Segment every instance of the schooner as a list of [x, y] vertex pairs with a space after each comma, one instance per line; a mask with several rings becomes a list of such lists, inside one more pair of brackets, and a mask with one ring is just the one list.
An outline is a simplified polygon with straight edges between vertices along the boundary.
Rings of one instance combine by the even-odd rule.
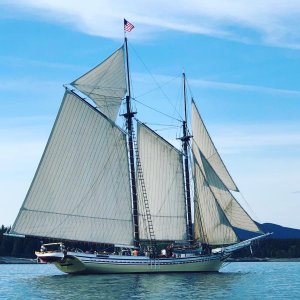
[[[188, 128], [187, 115], [186, 79], [183, 73], [184, 91], [184, 120], [182, 124], [182, 149], [176, 148], [150, 128], [135, 118], [131, 105], [131, 93], [127, 38], [125, 37], [124, 44], [104, 61], [66, 87], [61, 106], [37, 170], [22, 206], [9, 234], [55, 240], [53, 244], [44, 244], [36, 254], [40, 262], [52, 263], [64, 273], [126, 273], [218, 271], [232, 252], [244, 247], [266, 236], [230, 192], [239, 190], [225, 166], [204, 124], [194, 100], [191, 105], [192, 121], [191, 135]], [[88, 253], [66, 247], [71, 240], [99, 244], [109, 244], [114, 250], [109, 253], [98, 252]], [[122, 129], [115, 123], [123, 99], [126, 105], [126, 113], [122, 115], [126, 121], [126, 128]], [[236, 228], [257, 233], [257, 237], [241, 242]], [[163, 242], [170, 245], [159, 254], [157, 245]]]

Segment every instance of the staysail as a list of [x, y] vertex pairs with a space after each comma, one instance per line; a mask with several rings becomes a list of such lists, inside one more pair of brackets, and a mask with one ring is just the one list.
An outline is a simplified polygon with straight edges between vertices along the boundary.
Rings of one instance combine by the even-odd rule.
[[[224, 164], [207, 130], [199, 113], [195, 103], [192, 100], [192, 121], [193, 143], [193, 147], [199, 147], [204, 156], [208, 161], [219, 177], [224, 184], [229, 190], [238, 191], [238, 189], [231, 177]], [[200, 162], [197, 150], [193, 151]]]
[[10, 233], [61, 239], [95, 242], [133, 244], [133, 232], [127, 151], [125, 134], [109, 119], [75, 94], [66, 91], [64, 99], [42, 158], [30, 188]]
[[194, 224], [195, 240], [196, 240], [214, 245], [229, 244], [239, 241], [232, 227], [225, 214], [211, 190], [210, 187], [196, 158], [194, 156], [194, 208], [195, 214]]
[[[145, 187], [146, 187], [148, 201], [156, 240], [186, 240], [186, 213], [184, 199], [184, 187], [183, 176], [182, 153], [145, 125], [138, 122], [137, 131], [139, 155], [141, 163]], [[137, 181], [138, 190], [139, 226], [141, 239], [149, 239], [147, 231], [147, 224], [142, 194], [141, 183]]]
[[207, 183], [209, 184], [210, 188], [229, 221], [232, 226], [252, 232], [263, 233], [254, 222], [229, 191], [213, 169], [207, 160], [202, 156], [202, 161], [204, 168], [206, 176]]
[[122, 98], [126, 92], [126, 78], [124, 56], [124, 45], [103, 62], [84, 75], [70, 83], [80, 91], [88, 96], [94, 101], [101, 111], [111, 119], [116, 120]]
[[[196, 183], [196, 188], [197, 192], [202, 194], [202, 200], [200, 196], [199, 201], [207, 201], [206, 197], [213, 197], [217, 204], [219, 210], [221, 210], [224, 215], [220, 220], [220, 224], [224, 224], [224, 217], [226, 218], [230, 226], [257, 233], [263, 233], [256, 224], [233, 196], [229, 189], [238, 191], [236, 186], [227, 170], [212, 141], [200, 116], [195, 103], [192, 101], [192, 111], [193, 141], [193, 145], [192, 149], [195, 162], [196, 162], [195, 173], [201, 179], [203, 186], [203, 192], [200, 185]], [[199, 210], [200, 215], [197, 217], [205, 221], [206, 217], [200, 214], [205, 214], [205, 207]], [[231, 236], [229, 239], [225, 239], [227, 244], [234, 242], [233, 238]], [[195, 207], [195, 216], [197, 213], [197, 204]], [[197, 199], [197, 194], [195, 194], [195, 199]], [[224, 237], [229, 235], [224, 233]], [[196, 177], [196, 181], [200, 179]], [[204, 196], [205, 192], [208, 196]], [[195, 222], [198, 222], [195, 217]], [[202, 222], [204, 227], [206, 225]]]

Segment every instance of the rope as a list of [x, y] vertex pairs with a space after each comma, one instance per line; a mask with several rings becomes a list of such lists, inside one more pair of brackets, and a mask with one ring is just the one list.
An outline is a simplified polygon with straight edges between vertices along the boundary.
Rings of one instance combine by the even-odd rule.
[[[150, 71], [142, 59], [138, 54], [134, 47], [130, 44], [130, 46], [133, 50], [138, 59], [139, 59], [145, 68], [146, 70], [149, 74], [154, 82], [157, 86], [157, 90], [158, 88], [162, 93], [171, 106], [175, 109], [174, 110], [180, 119], [180, 120], [182, 119], [180, 114], [168, 96], [164, 91], [162, 88], [162, 85], [159, 85], [159, 84], [152, 73]], [[171, 81], [179, 77], [179, 76], [176, 77], [171, 79], [170, 81]]]
[[181, 120], [173, 117], [156, 109], [153, 108], [139, 101], [134, 98], [132, 98], [132, 100], [152, 110], [165, 116], [173, 120], [175, 120], [181, 122]]

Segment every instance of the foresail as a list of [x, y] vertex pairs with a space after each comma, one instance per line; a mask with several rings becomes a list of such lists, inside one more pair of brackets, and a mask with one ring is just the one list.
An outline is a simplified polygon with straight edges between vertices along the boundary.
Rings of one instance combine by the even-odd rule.
[[66, 92], [57, 118], [39, 166], [15, 223], [12, 228], [11, 233], [52, 238], [107, 243], [132, 244], [133, 240], [133, 230], [129, 181], [128, 161], [125, 134], [110, 120], [76, 95]]
[[218, 245], [229, 244], [237, 242], [238, 238], [228, 220], [211, 190], [206, 180], [202, 170], [196, 158], [194, 156], [194, 205], [195, 217], [194, 224], [195, 240], [196, 240], [214, 245]]
[[201, 156], [203, 165], [205, 171], [206, 179], [209, 185], [211, 190], [232, 226], [252, 232], [263, 233], [256, 224], [250, 217], [233, 196], [221, 180], [213, 169], [209, 162], [205, 159], [203, 155]]
[[[138, 146], [144, 181], [145, 186], [156, 240], [186, 240], [186, 218], [183, 175], [182, 156], [183, 154], [145, 125], [138, 123]], [[146, 214], [143, 201], [141, 182], [137, 179], [140, 238], [143, 239], [149, 239], [147, 228]]]
[[[210, 164], [224, 184], [229, 190], [238, 191], [238, 189], [227, 170], [207, 130], [199, 113], [195, 103], [192, 100], [192, 120], [193, 142], [193, 147], [199, 147], [201, 151]], [[194, 150], [196, 157], [197, 155], [197, 150]], [[199, 160], [199, 157], [196, 158]]]
[[124, 56], [124, 46], [123, 46], [115, 52], [103, 62], [84, 75], [70, 83], [80, 91], [88, 96], [94, 101], [101, 111], [111, 119], [115, 121], [120, 107], [122, 97], [124, 97], [126, 90], [126, 80]]

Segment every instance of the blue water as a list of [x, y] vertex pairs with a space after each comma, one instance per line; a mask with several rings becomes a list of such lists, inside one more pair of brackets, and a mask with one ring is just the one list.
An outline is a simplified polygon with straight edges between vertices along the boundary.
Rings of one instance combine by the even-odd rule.
[[233, 263], [227, 266], [219, 273], [203, 273], [158, 275], [154, 274], [130, 275], [85, 275], [75, 276], [64, 274], [51, 265], [0, 265], [0, 299], [71, 299], [75, 300], [84, 299], [126, 299], [130, 298], [137, 299], [257, 299], [265, 298], [270, 299], [300, 299], [300, 262], [266, 262], [254, 263]]

